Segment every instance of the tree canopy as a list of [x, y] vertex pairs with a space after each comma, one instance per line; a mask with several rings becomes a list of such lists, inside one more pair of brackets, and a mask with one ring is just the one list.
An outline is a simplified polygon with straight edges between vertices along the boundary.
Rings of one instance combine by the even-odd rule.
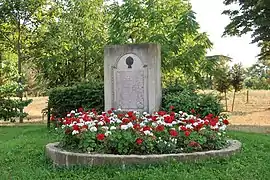
[[[261, 47], [261, 52], [259, 56], [260, 61], [266, 65], [270, 66], [270, 0], [224, 0], [224, 4], [231, 8], [222, 13], [228, 15], [231, 21], [225, 28], [224, 35], [236, 36], [240, 36], [249, 32], [253, 33], [251, 36], [252, 38], [252, 43], [258, 43], [259, 47]], [[231, 6], [229, 6], [235, 4], [240, 5], [236, 9]]]

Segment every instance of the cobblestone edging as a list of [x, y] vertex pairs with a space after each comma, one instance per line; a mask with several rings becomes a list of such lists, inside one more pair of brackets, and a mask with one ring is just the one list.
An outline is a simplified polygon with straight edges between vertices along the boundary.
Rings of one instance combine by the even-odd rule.
[[214, 150], [202, 152], [187, 153], [171, 154], [164, 154], [142, 155], [124, 155], [102, 154], [98, 154], [78, 153], [70, 152], [57, 148], [58, 142], [47, 144], [45, 151], [47, 156], [53, 161], [54, 165], [58, 166], [62, 166], [83, 165], [87, 165], [91, 166], [100, 165], [116, 164], [120, 165], [137, 164], [146, 164], [162, 162], [173, 159], [183, 162], [199, 160], [214, 157], [227, 157], [232, 155], [241, 150], [241, 142], [234, 140], [229, 140], [229, 146], [223, 149], [219, 150]]

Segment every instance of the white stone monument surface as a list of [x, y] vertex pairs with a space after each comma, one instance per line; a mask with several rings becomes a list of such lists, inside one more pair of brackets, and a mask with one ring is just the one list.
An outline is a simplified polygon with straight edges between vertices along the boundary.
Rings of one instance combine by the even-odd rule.
[[105, 103], [105, 110], [113, 108], [120, 108], [126, 111], [132, 110], [141, 111], [147, 111], [149, 112], [158, 111], [160, 106], [161, 100], [161, 85], [160, 62], [160, 47], [155, 44], [137, 44], [135, 45], [120, 45], [108, 46], [105, 48], [104, 69]]

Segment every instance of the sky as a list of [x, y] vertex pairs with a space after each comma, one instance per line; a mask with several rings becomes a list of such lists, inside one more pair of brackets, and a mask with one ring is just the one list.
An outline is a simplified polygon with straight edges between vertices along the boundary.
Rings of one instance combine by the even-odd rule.
[[212, 49], [208, 51], [208, 55], [219, 55], [219, 54], [228, 56], [232, 58], [232, 63], [242, 63], [244, 67], [249, 67], [257, 61], [257, 56], [261, 50], [257, 46], [257, 44], [251, 44], [252, 40], [250, 34], [245, 35], [240, 37], [221, 37], [223, 33], [225, 26], [230, 22], [229, 17], [225, 15], [221, 15], [222, 11], [228, 8], [223, 4], [223, 0], [190, 0], [194, 12], [196, 12], [196, 18], [201, 27], [200, 32], [206, 32], [209, 36], [209, 38], [212, 42], [214, 44]]
[[[200, 31], [208, 34], [209, 38], [213, 44], [212, 49], [208, 51], [207, 55], [223, 55], [231, 57], [232, 59], [231, 65], [237, 63], [241, 63], [245, 67], [249, 67], [257, 61], [257, 56], [260, 52], [260, 50], [257, 46], [257, 44], [251, 44], [252, 39], [251, 38], [251, 33], [247, 34], [240, 37], [222, 37], [225, 27], [230, 21], [229, 17], [226, 15], [222, 15], [223, 10], [228, 8], [223, 4], [223, 0], [190, 0], [192, 7], [193, 11], [196, 13], [196, 17], [197, 21], [200, 25]], [[122, 3], [122, 0], [118, 0], [118, 2]], [[236, 5], [231, 7], [238, 7]]]

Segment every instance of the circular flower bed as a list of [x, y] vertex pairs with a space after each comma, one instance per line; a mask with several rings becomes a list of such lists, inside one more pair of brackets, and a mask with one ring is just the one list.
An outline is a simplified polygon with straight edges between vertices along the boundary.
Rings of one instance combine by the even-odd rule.
[[65, 118], [51, 119], [60, 126], [58, 129], [62, 137], [58, 147], [69, 151], [96, 154], [95, 153], [127, 155], [132, 154], [144, 155], [147, 154], [160, 154], [179, 153], [215, 150], [222, 149], [228, 145], [226, 137], [226, 128], [229, 123], [227, 119], [210, 114], [202, 118], [182, 112], [172, 112], [173, 106], [169, 112], [162, 111], [156, 112], [152, 114], [136, 112], [137, 111], [122, 112], [119, 108], [118, 110], [112, 109], [105, 113], [99, 114], [93, 109], [92, 111], [84, 111], [81, 107], [77, 112], [71, 111]]

